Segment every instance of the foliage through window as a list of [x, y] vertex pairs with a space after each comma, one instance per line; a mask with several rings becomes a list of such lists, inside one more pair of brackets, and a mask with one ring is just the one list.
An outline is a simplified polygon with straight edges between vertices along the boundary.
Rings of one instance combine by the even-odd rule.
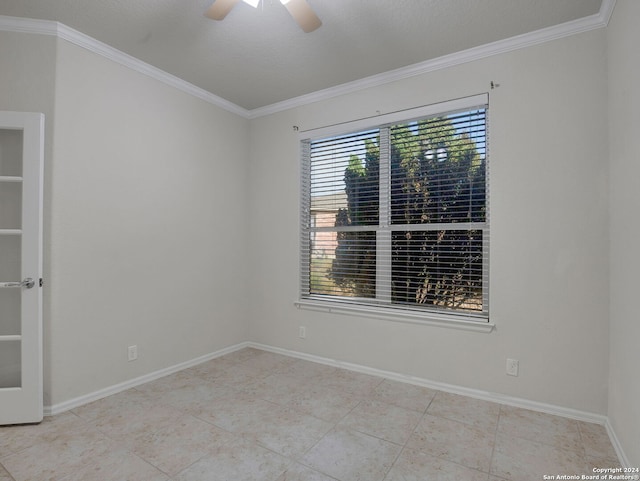
[[303, 140], [301, 259], [301, 298], [308, 299], [347, 302], [351, 304], [462, 315], [484, 321], [488, 320], [488, 246], [489, 238], [486, 103], [451, 111], [446, 111], [342, 134]]

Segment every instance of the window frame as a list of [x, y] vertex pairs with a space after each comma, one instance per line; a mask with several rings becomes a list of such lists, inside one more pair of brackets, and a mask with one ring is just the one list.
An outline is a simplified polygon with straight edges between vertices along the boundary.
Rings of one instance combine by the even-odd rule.
[[[297, 308], [377, 318], [401, 322], [444, 326], [482, 332], [491, 332], [495, 326], [489, 318], [489, 236], [490, 226], [489, 191], [488, 116], [489, 108], [488, 93], [478, 95], [452, 100], [415, 108], [301, 132], [298, 136], [301, 148], [300, 199], [300, 271], [298, 300], [295, 304]], [[450, 311], [440, 308], [431, 309], [403, 304], [392, 304], [380, 301], [378, 295], [386, 296], [380, 283], [390, 283], [390, 279], [379, 278], [381, 269], [376, 266], [376, 298], [372, 299], [310, 294], [310, 277], [311, 255], [310, 249], [311, 219], [311, 143], [317, 140], [380, 128], [380, 146], [390, 143], [383, 132], [389, 132], [389, 126], [466, 110], [486, 109], [485, 130], [486, 147], [485, 164], [486, 173], [485, 184], [485, 222], [472, 224], [475, 229], [481, 223], [483, 248], [482, 269], [482, 290], [483, 310], [479, 314], [468, 311]], [[394, 230], [403, 230], [406, 225], [401, 228], [393, 225], [386, 204], [390, 204], [391, 192], [382, 182], [390, 182], [390, 163], [380, 161], [381, 174], [380, 217], [376, 225], [367, 226], [367, 230], [375, 231], [376, 239], [385, 236], [391, 237]], [[443, 230], [444, 225], [450, 230], [464, 230], [470, 223], [448, 223], [444, 224], [411, 224], [411, 230]], [[376, 241], [376, 259], [391, 264], [391, 250]], [[383, 197], [386, 188], [387, 198]]]

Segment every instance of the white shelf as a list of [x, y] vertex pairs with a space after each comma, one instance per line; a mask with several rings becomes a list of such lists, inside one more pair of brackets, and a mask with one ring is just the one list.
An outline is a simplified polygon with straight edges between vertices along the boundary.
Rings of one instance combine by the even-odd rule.
[[13, 183], [18, 183], [23, 181], [23, 178], [18, 176], [0, 176], [0, 182]]
[[22, 234], [22, 230], [20, 229], [0, 229], [0, 235], [20, 235]]

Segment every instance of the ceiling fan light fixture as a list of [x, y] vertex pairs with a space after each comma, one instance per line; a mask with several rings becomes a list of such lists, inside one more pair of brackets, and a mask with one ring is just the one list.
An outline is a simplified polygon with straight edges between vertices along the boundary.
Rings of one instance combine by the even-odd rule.
[[[314, 31], [322, 25], [320, 18], [316, 14], [306, 0], [279, 0], [285, 7], [302, 30], [307, 33]], [[205, 13], [206, 17], [216, 20], [222, 20], [240, 0], [215, 0]], [[260, 0], [242, 0], [256, 9], [260, 3]]]
[[280, 0], [285, 7], [304, 32], [307, 33], [314, 31], [323, 24], [306, 0]]

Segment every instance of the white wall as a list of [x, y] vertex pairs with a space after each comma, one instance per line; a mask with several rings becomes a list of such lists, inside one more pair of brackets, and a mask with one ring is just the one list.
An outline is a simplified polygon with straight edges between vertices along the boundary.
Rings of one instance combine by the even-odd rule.
[[[49, 116], [53, 114], [53, 97], [55, 74], [56, 52], [56, 39], [49, 36], [30, 36], [14, 33], [0, 31], [0, 96], [0, 110], [8, 110], [42, 112]], [[51, 147], [51, 135], [47, 135], [47, 149]]]
[[[217, 350], [247, 340], [244, 279], [244, 255], [246, 248], [245, 191], [248, 121], [67, 42], [40, 35], [0, 33], [0, 109], [45, 111], [48, 145], [45, 162], [45, 405], [54, 405]], [[138, 345], [139, 360], [127, 363], [127, 345]]]
[[[54, 37], [38, 35], [27, 35], [0, 31], [0, 110], [40, 112], [45, 113], [45, 172], [52, 171], [53, 143], [54, 92], [56, 65], [56, 41]], [[43, 274], [46, 280], [50, 277], [49, 260], [51, 253], [49, 239], [51, 212], [51, 203], [45, 200], [44, 225], [44, 256], [45, 262]], [[44, 349], [45, 367], [50, 355], [50, 331], [48, 324], [44, 330]], [[49, 290], [45, 288], [43, 293], [44, 311], [48, 312], [50, 304]], [[45, 175], [44, 193], [47, 200], [51, 190], [50, 175]], [[50, 379], [45, 376], [45, 404], [48, 404]]]
[[[604, 30], [598, 30], [301, 107], [252, 121], [250, 164], [251, 219], [250, 236], [259, 249], [253, 249], [250, 265], [253, 298], [249, 320], [253, 341], [423, 378], [601, 414], [607, 413], [608, 339], [608, 303], [606, 38]], [[298, 290], [298, 244], [299, 146], [293, 124], [304, 130], [469, 95], [490, 91], [491, 249], [491, 318], [498, 328], [489, 334], [298, 310], [293, 306]], [[506, 357], [520, 359], [520, 377], [505, 376]], [[299, 325], [306, 326], [307, 339], [297, 339]], [[491, 80], [500, 84], [499, 88], [489, 91]]]
[[640, 131], [640, 97], [637, 90], [640, 85], [640, 66], [637, 47], [640, 43], [638, 24], [640, 17], [640, 3], [635, 0], [618, 0], [608, 30], [610, 164], [610, 244], [611, 270], [610, 297], [611, 301], [610, 318], [611, 325], [609, 413], [610, 420], [632, 466], [640, 466], [640, 326], [637, 306], [640, 265], [638, 250], [640, 243], [640, 226], [637, 221], [640, 210], [640, 148], [637, 135]]
[[[51, 353], [49, 368], [51, 399], [53, 404], [244, 341], [247, 337], [244, 293], [244, 255], [246, 248], [245, 191], [248, 121], [69, 43], [59, 39], [55, 99], [55, 144], [51, 199], [51, 310], [49, 314]], [[138, 345], [139, 360], [127, 363], [127, 346]]]
[[[248, 121], [51, 36], [0, 33], [0, 109], [44, 111], [47, 115], [45, 266], [45, 404], [56, 404], [248, 339], [267, 344], [439, 381], [602, 414], [607, 413], [609, 287], [606, 32], [598, 30]], [[298, 137], [291, 126], [307, 129], [487, 91], [491, 80], [501, 85], [490, 93], [491, 186], [492, 190], [491, 306], [496, 332], [486, 334], [297, 310], [299, 157]], [[618, 366], [619, 392], [610, 398], [612, 419], [624, 424], [632, 414], [622, 359], [612, 352], [612, 366]], [[506, 356], [520, 359], [521, 375], [515, 379], [504, 374]], [[126, 346], [137, 343], [141, 359], [127, 363]], [[621, 436], [627, 445], [638, 439], [636, 427]], [[621, 320], [632, 318], [612, 305], [611, 313]], [[298, 325], [307, 326], [307, 340], [297, 339]], [[621, 171], [611, 185], [629, 181]], [[617, 266], [612, 236], [612, 271]], [[631, 277], [632, 268], [616, 278]], [[616, 40], [610, 34], [610, 56]], [[623, 331], [613, 343], [627, 339]]]

